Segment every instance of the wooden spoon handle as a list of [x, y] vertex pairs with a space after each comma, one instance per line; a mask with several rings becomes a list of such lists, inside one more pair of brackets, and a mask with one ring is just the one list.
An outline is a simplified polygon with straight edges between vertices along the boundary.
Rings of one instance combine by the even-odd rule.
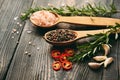
[[120, 23], [120, 19], [111, 18], [97, 17], [93, 17], [79, 16], [71, 16], [69, 17], [61, 16], [59, 20], [59, 22], [66, 22], [71, 23], [84, 25], [97, 26], [107, 26], [112, 25], [112, 26], [116, 24], [114, 23]]
[[92, 35], [101, 33], [105, 33], [111, 29], [103, 29], [99, 30], [95, 30], [85, 31], [74, 31], [77, 32], [78, 36], [77, 34], [77, 39], [85, 37], [89, 34]]

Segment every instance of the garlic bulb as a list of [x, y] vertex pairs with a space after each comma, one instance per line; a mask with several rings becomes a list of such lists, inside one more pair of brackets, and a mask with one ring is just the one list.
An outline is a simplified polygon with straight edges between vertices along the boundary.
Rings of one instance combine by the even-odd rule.
[[103, 61], [108, 57], [104, 56], [96, 56], [92, 58], [95, 60], [98, 61]]
[[109, 64], [113, 62], [113, 58], [111, 57], [107, 58], [104, 62], [104, 67], [106, 68]]
[[108, 44], [103, 44], [102, 46], [105, 52], [105, 56], [107, 56], [110, 50], [110, 48]]
[[103, 63], [90, 62], [88, 64], [90, 68], [94, 69], [98, 69]]

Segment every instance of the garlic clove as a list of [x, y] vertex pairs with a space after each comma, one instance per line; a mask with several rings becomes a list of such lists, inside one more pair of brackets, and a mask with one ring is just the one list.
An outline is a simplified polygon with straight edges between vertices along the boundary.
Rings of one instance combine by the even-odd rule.
[[106, 68], [109, 64], [113, 62], [113, 57], [111, 57], [107, 58], [104, 62], [104, 68]]
[[103, 61], [108, 57], [104, 56], [96, 56], [92, 58], [95, 60], [98, 61]]
[[107, 56], [110, 51], [110, 46], [107, 44], [103, 44], [102, 46], [105, 52], [105, 56]]
[[94, 62], [90, 62], [89, 61], [88, 66], [93, 69], [97, 69], [103, 64]]

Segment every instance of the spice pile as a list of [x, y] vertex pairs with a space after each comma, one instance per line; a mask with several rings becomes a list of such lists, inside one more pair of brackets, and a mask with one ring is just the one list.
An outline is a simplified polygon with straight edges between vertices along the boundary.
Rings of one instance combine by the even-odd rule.
[[71, 62], [66, 58], [73, 56], [75, 51], [74, 50], [70, 48], [67, 48], [63, 51], [65, 52], [61, 52], [60, 50], [52, 50], [51, 53], [52, 58], [55, 60], [52, 64], [52, 68], [56, 71], [60, 70], [62, 67], [64, 70], [68, 70], [72, 69], [72, 62]]
[[75, 31], [74, 33], [72, 30], [64, 29], [58, 29], [56, 30], [50, 31], [49, 34], [46, 35], [47, 39], [50, 41], [58, 42], [65, 41], [74, 40], [76, 37]]
[[54, 14], [48, 11], [47, 11], [41, 10], [43, 11], [38, 11], [32, 14], [30, 18], [30, 19], [32, 23], [38, 26], [47, 27], [54, 25], [58, 19], [58, 17]]

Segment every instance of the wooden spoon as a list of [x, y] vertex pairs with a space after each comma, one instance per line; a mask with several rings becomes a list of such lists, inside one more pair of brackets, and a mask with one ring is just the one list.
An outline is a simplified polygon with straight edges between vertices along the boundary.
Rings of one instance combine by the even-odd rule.
[[[30, 21], [34, 24], [41, 27], [47, 28], [52, 27], [57, 24], [61, 22], [65, 22], [70, 23], [83, 25], [96, 26], [104, 26], [104, 27], [112, 25], [112, 26], [116, 24], [114, 23], [119, 23], [120, 25], [120, 19], [111, 18], [99, 17], [94, 17], [80, 16], [61, 16], [55, 13], [51, 12], [50, 13], [54, 14], [57, 19], [55, 23], [54, 21], [54, 23], [50, 25], [45, 25], [47, 26], [43, 25], [45, 26], [41, 25], [36, 24], [39, 22], [35, 23], [37, 22], [35, 20], [37, 19], [32, 19], [32, 17], [36, 14], [32, 13], [35, 14], [30, 17]], [[36, 15], [39, 15], [40, 10], [39, 12], [34, 12], [39, 14]], [[47, 10], [46, 12], [48, 12]], [[47, 19], [46, 17], [45, 19]]]
[[111, 18], [99, 17], [94, 17], [80, 16], [73, 16], [67, 17], [63, 16], [59, 16], [59, 20], [54, 24], [56, 24], [60, 22], [66, 22], [70, 23], [83, 25], [96, 26], [111, 26], [109, 25], [114, 26], [115, 24], [116, 23], [120, 23], [120, 19]]
[[82, 38], [87, 37], [88, 34], [92, 35], [100, 33], [107, 33], [105, 32], [109, 31], [109, 29], [104, 29], [100, 30], [96, 30], [84, 31], [80, 31], [70, 30], [68, 31], [72, 31], [76, 36], [73, 40], [63, 41], [59, 42], [51, 41], [48, 39], [48, 35], [53, 31], [54, 31], [56, 30], [48, 31], [46, 34], [45, 32], [44, 38], [47, 42], [53, 45], [62, 46], [66, 45], [71, 44], [77, 40]]

